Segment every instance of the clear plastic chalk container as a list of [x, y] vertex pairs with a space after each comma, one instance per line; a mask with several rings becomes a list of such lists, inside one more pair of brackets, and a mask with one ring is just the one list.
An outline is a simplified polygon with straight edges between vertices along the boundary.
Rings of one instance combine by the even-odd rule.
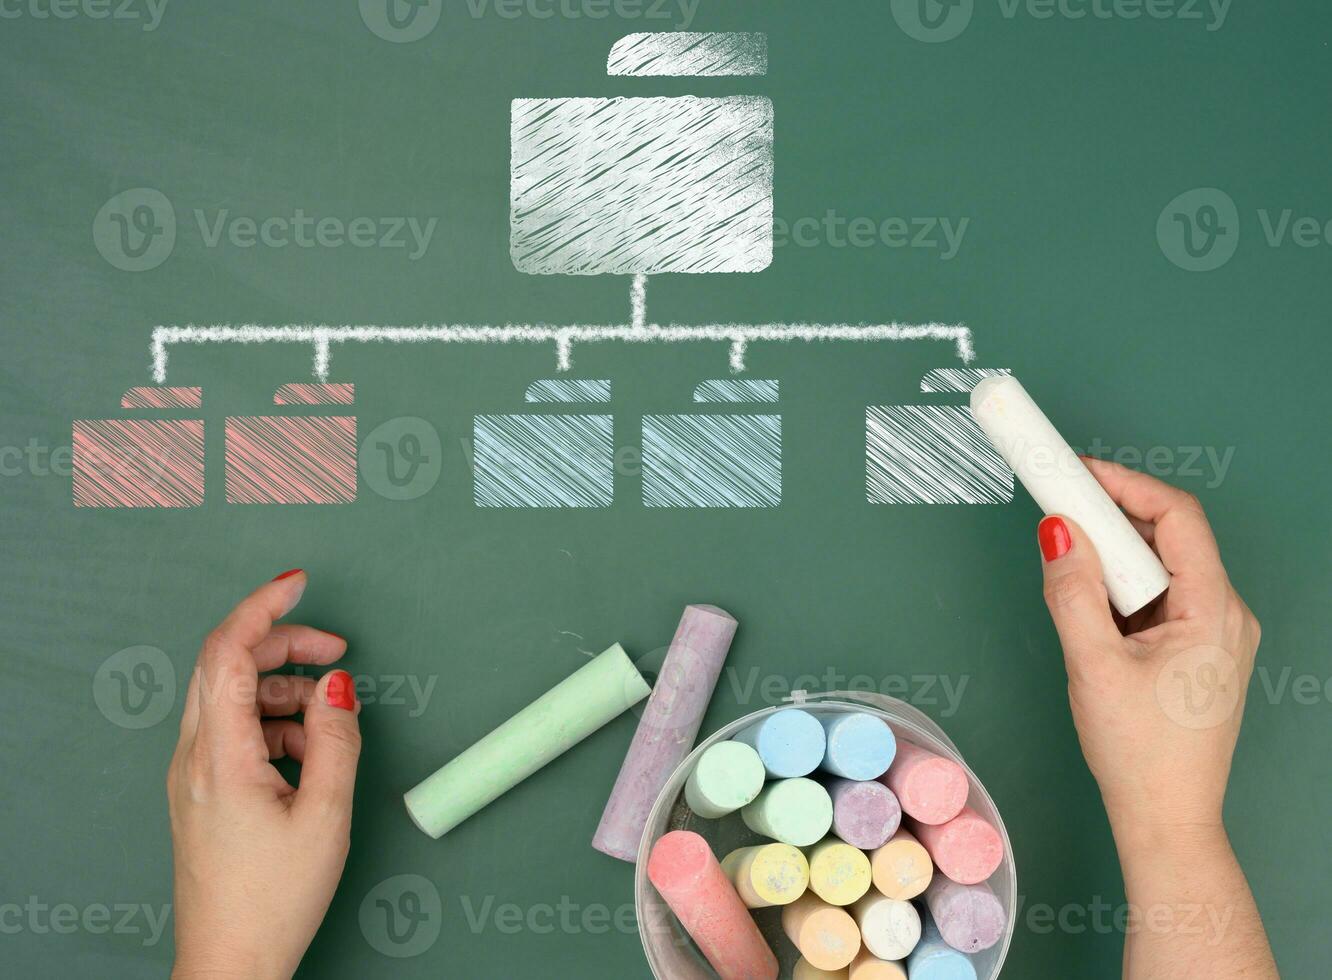
[[[895, 698], [868, 692], [836, 692], [808, 695], [797, 691], [787, 704], [766, 708], [735, 720], [702, 741], [672, 774], [653, 806], [638, 854], [635, 881], [635, 900], [639, 931], [648, 962], [657, 980], [716, 980], [717, 976], [649, 880], [647, 873], [648, 858], [655, 843], [670, 831], [691, 830], [706, 839], [719, 859], [735, 848], [771, 842], [749, 830], [735, 813], [716, 821], [695, 815], [685, 801], [685, 782], [704, 751], [767, 716], [790, 707], [801, 707], [819, 716], [867, 712], [888, 722], [899, 742], [908, 742], [955, 761], [966, 771], [970, 789], [967, 805], [996, 828], [1003, 842], [1003, 860], [987, 882], [1006, 912], [1007, 924], [1003, 936], [995, 945], [970, 957], [978, 980], [997, 979], [1012, 939], [1017, 911], [1016, 871], [1009, 836], [993, 800], [950, 739], [937, 724], [917, 708]], [[780, 978], [790, 978], [799, 954], [781, 931], [780, 908], [754, 909], [755, 919], [781, 964]]]

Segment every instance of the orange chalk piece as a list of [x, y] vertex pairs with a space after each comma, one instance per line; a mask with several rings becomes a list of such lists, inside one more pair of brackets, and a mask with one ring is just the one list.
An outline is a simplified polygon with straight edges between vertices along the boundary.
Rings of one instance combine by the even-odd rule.
[[954, 818], [966, 804], [969, 793], [969, 784], [966, 772], [960, 764], [900, 739], [892, 766], [880, 779], [896, 795], [904, 813], [924, 824], [942, 824]]
[[908, 975], [901, 963], [877, 958], [867, 949], [863, 949], [850, 966], [847, 980], [908, 980]]
[[920, 824], [915, 828], [918, 839], [929, 853], [936, 867], [952, 881], [965, 885], [979, 884], [989, 878], [998, 867], [1004, 856], [1003, 841], [998, 831], [972, 809], [966, 808], [948, 823], [936, 826]]
[[657, 841], [650, 854], [647, 869], [649, 879], [722, 980], [777, 980], [779, 966], [775, 956], [705, 840], [697, 834], [687, 831], [672, 831]]
[[870, 854], [873, 883], [878, 892], [888, 898], [907, 901], [924, 893], [933, 879], [934, 867], [930, 855], [914, 836], [904, 830], [899, 830], [888, 842]]
[[824, 971], [836, 971], [848, 967], [861, 949], [860, 931], [851, 915], [843, 909], [826, 903], [810, 891], [795, 902], [784, 907], [782, 913], [782, 924], [785, 934], [811, 966]]

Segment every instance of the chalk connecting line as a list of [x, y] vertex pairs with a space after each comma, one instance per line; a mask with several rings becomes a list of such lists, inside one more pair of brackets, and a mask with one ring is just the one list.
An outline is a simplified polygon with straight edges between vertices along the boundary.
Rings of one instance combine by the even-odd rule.
[[546, 324], [378, 326], [332, 325], [213, 325], [157, 326], [151, 334], [152, 377], [159, 384], [166, 383], [169, 347], [179, 344], [242, 343], [305, 343], [313, 346], [313, 375], [320, 382], [328, 380], [333, 343], [555, 343], [558, 372], [571, 370], [573, 344], [612, 341], [635, 343], [728, 342], [731, 372], [744, 372], [747, 346], [755, 341], [843, 341], [866, 342], [928, 340], [952, 342], [962, 363], [970, 364], [975, 356], [971, 329], [961, 324], [814, 324], [808, 323], [663, 325], [647, 323], [645, 274], [634, 275], [631, 287], [631, 320], [628, 324], [559, 326]]

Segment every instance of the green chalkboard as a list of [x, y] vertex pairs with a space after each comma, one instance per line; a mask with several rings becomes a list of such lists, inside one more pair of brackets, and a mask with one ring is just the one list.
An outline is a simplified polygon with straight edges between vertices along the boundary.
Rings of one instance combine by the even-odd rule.
[[[154, 385], [153, 330], [190, 325], [622, 324], [631, 321], [631, 275], [526, 275], [510, 253], [513, 99], [759, 97], [771, 100], [773, 249], [758, 271], [650, 275], [645, 317], [658, 324], [965, 324], [978, 367], [1013, 369], [1077, 447], [1154, 471], [1203, 496], [1234, 582], [1264, 623], [1264, 640], [1231, 785], [1227, 817], [1286, 976], [1320, 976], [1326, 965], [1313, 901], [1327, 883], [1329, 768], [1328, 460], [1321, 444], [1329, 301], [1330, 9], [1310, 2], [897, 2], [506, 0], [174, 3], [17, 0], [0, 5], [0, 328], [3, 332], [3, 772], [0, 956], [15, 976], [161, 977], [170, 963], [170, 858], [163, 784], [185, 681], [202, 635], [254, 584], [297, 564], [312, 576], [298, 618], [346, 635], [366, 704], [352, 858], [302, 976], [646, 977], [632, 915], [632, 871], [588, 846], [634, 722], [626, 715], [439, 842], [410, 825], [399, 796], [420, 778], [615, 640], [639, 657], [667, 644], [684, 603], [713, 602], [742, 622], [704, 731], [782, 697], [793, 687], [871, 686], [914, 702], [947, 729], [1005, 812], [1024, 902], [1005, 975], [1110, 978], [1120, 974], [1122, 883], [1104, 815], [1071, 727], [1059, 650], [1041, 601], [1033, 503], [871, 503], [866, 494], [866, 408], [962, 404], [963, 396], [920, 392], [927, 371], [965, 366], [954, 341], [749, 341], [736, 375], [728, 341], [573, 343], [561, 374], [556, 343], [329, 343], [326, 380], [355, 384], [354, 406], [275, 408], [279, 385], [312, 382], [317, 343], [171, 343], [165, 382], [202, 389], [201, 408], [121, 409], [128, 388]], [[592, 507], [480, 507], [473, 477], [475, 417], [561, 414], [609, 415], [614, 474]], [[689, 415], [781, 415], [780, 496], [749, 507], [645, 506], [644, 417]], [[191, 508], [76, 507], [70, 448], [75, 420], [202, 420], [204, 498]], [[267, 505], [228, 502], [227, 417], [354, 416], [359, 462], [350, 503]], [[720, 77], [609, 77], [607, 54], [624, 34], [674, 30], [766, 33], [767, 74]], [[416, 949], [361, 925], [361, 904], [398, 875], [422, 875], [441, 900]], [[611, 381], [610, 400], [589, 411], [523, 402], [531, 383], [560, 377]], [[781, 399], [757, 409], [692, 402], [700, 381], [777, 379]]]

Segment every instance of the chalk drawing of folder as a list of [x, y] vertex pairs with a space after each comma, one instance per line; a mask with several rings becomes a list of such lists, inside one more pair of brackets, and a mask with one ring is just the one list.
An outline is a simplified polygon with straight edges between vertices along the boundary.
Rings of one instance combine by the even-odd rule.
[[[875, 405], [866, 408], [866, 495], [870, 504], [998, 504], [1012, 501], [1015, 476], [976, 423], [967, 404]], [[1005, 369], [946, 368], [929, 371], [921, 381], [920, 392], [927, 395], [946, 394], [966, 396], [983, 377], [1010, 373]]]
[[604, 405], [610, 402], [611, 382], [603, 379], [553, 379], [536, 381], [527, 387], [524, 400], [531, 409], [523, 413], [474, 416], [473, 463], [474, 503], [480, 508], [594, 508], [611, 506], [614, 490], [613, 416], [609, 414], [566, 411], [577, 406]]
[[[357, 499], [357, 417], [342, 415], [229, 416], [225, 422], [225, 477], [227, 502], [241, 504], [343, 504]], [[351, 406], [355, 399], [354, 385], [349, 383], [319, 384], [294, 383], [281, 385], [274, 394], [274, 405], [294, 408], [312, 406]]]
[[[516, 99], [511, 104], [510, 252], [515, 267], [524, 273], [569, 275], [744, 272], [763, 270], [771, 263], [773, 235], [773, 105], [766, 96]], [[768, 59], [765, 34], [665, 32], [629, 35], [616, 43], [607, 62], [610, 75], [703, 76], [765, 74]]]
[[[781, 502], [782, 484], [781, 456], [782, 426], [780, 414], [726, 414], [715, 412], [644, 416], [642, 424], [642, 498], [645, 507], [680, 508], [757, 508], [778, 506]], [[701, 382], [694, 390], [694, 403], [715, 408], [760, 404], [775, 405], [779, 398], [778, 381], [765, 379], [720, 379]]]
[[[72, 426], [73, 502], [76, 507], [105, 508], [177, 508], [201, 506], [204, 495], [204, 423], [202, 419], [75, 419]], [[200, 387], [133, 387], [123, 394], [120, 408], [133, 411], [197, 409], [203, 404]]]

